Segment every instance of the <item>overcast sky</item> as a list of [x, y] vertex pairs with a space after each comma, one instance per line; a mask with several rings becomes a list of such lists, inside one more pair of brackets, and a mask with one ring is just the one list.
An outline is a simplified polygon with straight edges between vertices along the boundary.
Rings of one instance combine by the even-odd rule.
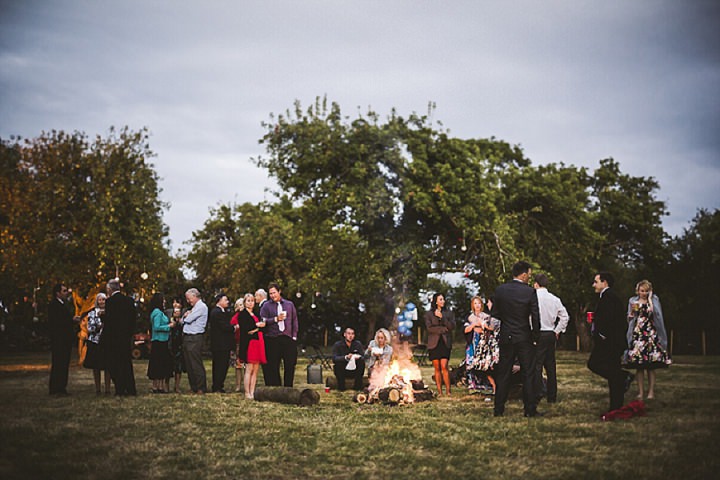
[[394, 106], [401, 115], [427, 112], [428, 102], [436, 102], [434, 117], [459, 138], [495, 138], [520, 145], [534, 164], [555, 162], [595, 168], [601, 158], [615, 157], [624, 173], [655, 177], [660, 183], [659, 199], [666, 202], [671, 215], [663, 220], [667, 232], [679, 235], [699, 208], [720, 208], [720, 2], [695, 0], [525, 1], [290, 1], [69, 1], [0, 0], [0, 137], [7, 140], [12, 135], [32, 138], [52, 129], [106, 135], [110, 126], [148, 127], [164, 201], [172, 205], [164, 215], [175, 251], [208, 219], [209, 208], [223, 203], [272, 200], [264, 190], [274, 184], [250, 159], [263, 154], [261, 122], [291, 107], [296, 99], [308, 107], [318, 95], [337, 102], [348, 116], [371, 108], [385, 117]]

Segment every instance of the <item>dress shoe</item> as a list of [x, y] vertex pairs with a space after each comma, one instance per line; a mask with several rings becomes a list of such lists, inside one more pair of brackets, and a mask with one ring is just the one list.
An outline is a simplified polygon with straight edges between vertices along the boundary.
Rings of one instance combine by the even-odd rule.
[[504, 413], [502, 412], [494, 412], [493, 415], [495, 417], [503, 417]]
[[545, 414], [541, 412], [537, 411], [533, 412], [528, 412], [524, 413], [524, 417], [532, 418], [539, 417], [544, 417]]

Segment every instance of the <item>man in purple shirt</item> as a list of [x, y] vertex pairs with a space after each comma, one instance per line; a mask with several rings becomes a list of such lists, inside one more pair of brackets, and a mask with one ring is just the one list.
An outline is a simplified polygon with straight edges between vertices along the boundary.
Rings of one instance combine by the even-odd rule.
[[290, 301], [282, 298], [280, 287], [275, 283], [270, 283], [268, 290], [270, 300], [264, 303], [260, 311], [260, 317], [266, 325], [263, 329], [267, 361], [267, 368], [263, 371], [266, 386], [281, 386], [280, 367], [281, 359], [284, 367], [284, 386], [293, 387], [297, 355], [298, 319], [294, 304]]

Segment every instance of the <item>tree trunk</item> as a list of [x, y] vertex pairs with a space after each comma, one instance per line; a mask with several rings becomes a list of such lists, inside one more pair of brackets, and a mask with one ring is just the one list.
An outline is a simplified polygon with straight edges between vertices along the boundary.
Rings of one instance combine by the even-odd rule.
[[320, 396], [317, 391], [310, 389], [297, 389], [290, 387], [256, 387], [254, 394], [255, 401], [268, 401], [280, 403], [306, 406], [318, 404], [320, 400]]
[[426, 389], [425, 390], [413, 391], [413, 395], [415, 403], [416, 402], [420, 402], [424, 401], [433, 400], [435, 396], [435, 395], [432, 390]]

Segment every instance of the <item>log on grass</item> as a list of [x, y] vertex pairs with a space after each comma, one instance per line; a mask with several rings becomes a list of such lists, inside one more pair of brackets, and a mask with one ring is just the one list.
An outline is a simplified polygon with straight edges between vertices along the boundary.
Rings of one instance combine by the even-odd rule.
[[368, 402], [368, 394], [364, 392], [359, 392], [354, 395], [353, 400], [358, 403], [363, 404]]
[[397, 404], [402, 398], [402, 393], [399, 389], [392, 387], [386, 387], [379, 390], [377, 395], [380, 401], [386, 404]]
[[429, 389], [425, 389], [417, 391], [413, 391], [413, 395], [415, 403], [416, 402], [420, 402], [425, 401], [432, 400], [436, 397], [435, 396], [434, 392]]
[[256, 387], [254, 394], [255, 401], [267, 401], [288, 404], [307, 406], [318, 404], [320, 400], [320, 396], [317, 391], [310, 389], [298, 389], [290, 387]]

